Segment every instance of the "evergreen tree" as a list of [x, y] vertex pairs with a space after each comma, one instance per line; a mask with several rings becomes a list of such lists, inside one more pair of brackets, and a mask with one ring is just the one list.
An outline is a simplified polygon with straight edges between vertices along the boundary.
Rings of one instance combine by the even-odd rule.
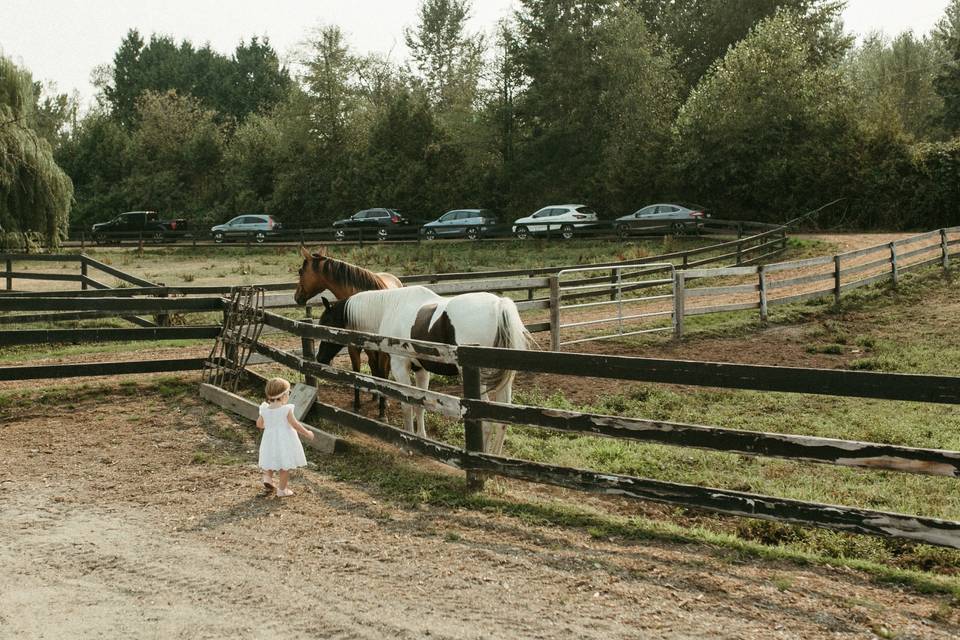
[[936, 91], [943, 100], [944, 105], [943, 118], [943, 123], [946, 130], [954, 134], [960, 132], [960, 0], [951, 0], [942, 19], [938, 23], [934, 31], [934, 38], [941, 50], [944, 58], [944, 62], [935, 80]]

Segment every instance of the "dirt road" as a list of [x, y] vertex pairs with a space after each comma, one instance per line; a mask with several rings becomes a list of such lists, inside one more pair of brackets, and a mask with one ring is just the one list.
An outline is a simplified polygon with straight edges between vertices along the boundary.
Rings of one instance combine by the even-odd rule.
[[[939, 598], [876, 585], [859, 573], [738, 559], [707, 546], [597, 538], [578, 528], [557, 527], [486, 510], [405, 507], [385, 500], [374, 489], [338, 481], [324, 472], [323, 459], [294, 480], [298, 495], [284, 501], [261, 495], [256, 484], [253, 429], [189, 396], [174, 398], [132, 387], [85, 390], [81, 399], [50, 401], [32, 397], [0, 408], [0, 558], [4, 576], [0, 590], [0, 638], [408, 638], [877, 638], [952, 638], [960, 634], [956, 614]], [[434, 474], [450, 473], [445, 468], [383, 450], [384, 471], [401, 475], [410, 467]], [[558, 494], [507, 482], [500, 489], [505, 500], [556, 499]]]

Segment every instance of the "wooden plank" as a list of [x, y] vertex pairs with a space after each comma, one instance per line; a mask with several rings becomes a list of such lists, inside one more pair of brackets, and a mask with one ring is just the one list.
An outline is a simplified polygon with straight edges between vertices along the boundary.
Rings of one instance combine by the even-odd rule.
[[[898, 253], [898, 260], [904, 260], [918, 255], [935, 252], [941, 252], [941, 247], [939, 241], [937, 244], [923, 247], [902, 253]], [[908, 265], [901, 265], [901, 269], [902, 269]]]
[[464, 399], [465, 418], [488, 420], [514, 424], [535, 426], [552, 430], [742, 454], [873, 469], [883, 469], [901, 472], [960, 478], [960, 452], [898, 446], [811, 436], [748, 431], [644, 419], [640, 419]]
[[695, 297], [701, 297], [745, 293], [756, 293], [759, 289], [759, 284], [743, 284], [738, 285], [711, 287], [687, 288], [686, 295], [688, 298]]
[[271, 346], [258, 343], [255, 347], [256, 352], [261, 356], [299, 372], [327, 380], [339, 382], [352, 387], [356, 386], [362, 391], [379, 393], [387, 397], [406, 403], [424, 407], [432, 411], [451, 417], [460, 418], [462, 414], [461, 404], [457, 397], [367, 375], [341, 369], [315, 362], [309, 362], [292, 353], [286, 352]]
[[858, 257], [864, 256], [876, 253], [883, 253], [885, 254], [889, 252], [889, 244], [880, 244], [858, 250], [854, 250], [838, 254], [845, 261]]
[[157, 287], [157, 284], [130, 274], [111, 266], [85, 255], [83, 257], [88, 266], [95, 268], [119, 279], [139, 286], [152, 287]]
[[929, 375], [768, 366], [630, 357], [622, 356], [567, 353], [544, 351], [532, 352], [495, 348], [484, 348], [461, 345], [458, 349], [460, 365], [490, 368], [504, 368], [522, 371], [699, 386], [786, 392], [952, 404], [960, 404], [960, 377]]
[[873, 276], [859, 280], [842, 284], [841, 289], [842, 292], [883, 281], [887, 281], [891, 279], [891, 272], [884, 272]]
[[897, 247], [911, 244], [925, 240], [935, 238], [939, 241], [940, 231], [939, 229], [931, 231], [895, 241], [894, 243]]
[[0, 332], [0, 346], [39, 344], [62, 343], [113, 342], [155, 340], [208, 339], [219, 337], [221, 330], [220, 326], [199, 326], [193, 327], [114, 328], [45, 329], [31, 330], [11, 330]]
[[12, 253], [0, 253], [0, 260], [5, 260], [31, 262], [78, 262], [82, 260], [82, 254], [34, 254]]
[[0, 276], [15, 279], [26, 280], [49, 281], [60, 281], [81, 282], [83, 277], [79, 274], [51, 273], [16, 271], [0, 272]]
[[87, 311], [79, 311], [75, 312], [51, 313], [26, 314], [10, 315], [0, 316], [0, 325], [41, 323], [48, 322], [74, 321], [79, 320], [104, 318], [117, 316], [117, 312]]
[[318, 391], [316, 387], [299, 382], [294, 385], [290, 395], [290, 401], [295, 407], [294, 414], [297, 419], [301, 420], [308, 414], [316, 399]]
[[704, 315], [704, 314], [730, 312], [743, 310], [760, 309], [760, 304], [759, 300], [754, 302], [737, 303], [704, 307], [687, 307], [685, 311], [687, 316]]
[[550, 307], [550, 303], [549, 299], [534, 299], [536, 300], [514, 301], [519, 311], [546, 309]]
[[458, 448], [448, 444], [421, 437], [414, 434], [391, 426], [385, 423], [341, 409], [319, 401], [314, 406], [313, 415], [397, 446], [408, 451], [413, 451], [432, 459], [456, 468], [463, 468], [462, 462], [463, 452]]
[[456, 364], [457, 347], [444, 344], [382, 336], [364, 332], [350, 331], [300, 322], [269, 312], [264, 312], [264, 321], [266, 325], [282, 329], [301, 337], [310, 337], [347, 346], [352, 345], [366, 349], [404, 356], [452, 364]]
[[776, 298], [768, 298], [768, 305], [779, 305], [795, 303], [816, 299], [828, 296], [834, 292], [833, 286], [831, 288]]
[[[199, 388], [200, 396], [224, 409], [250, 420], [255, 421], [259, 416], [259, 405], [219, 387], [202, 382]], [[321, 453], [331, 454], [343, 449], [342, 440], [333, 435], [304, 423], [301, 419], [301, 424], [315, 435], [313, 440], [306, 439], [301, 437], [302, 441], [307, 445]]]
[[[829, 272], [809, 275], [782, 280], [778, 280], [768, 281], [767, 285], [770, 290], [807, 284], [815, 283], [827, 280], [833, 280], [835, 277], [835, 273], [832, 271]], [[832, 256], [830, 262], [834, 262]]]
[[[890, 256], [884, 258], [853, 266], [848, 267], [841, 270], [841, 276], [847, 276], [882, 267], [888, 267], [891, 263]], [[885, 272], [889, 274], [889, 269]]]
[[224, 307], [221, 298], [144, 298], [140, 299], [116, 298], [45, 298], [0, 296], [0, 311], [65, 311], [82, 310], [115, 311], [136, 314], [183, 311], [187, 312], [220, 310]]
[[604, 494], [683, 506], [715, 513], [825, 528], [847, 532], [901, 539], [960, 549], [960, 522], [787, 499], [736, 491], [667, 482], [636, 477], [574, 469], [471, 452], [462, 454], [462, 462], [467, 468], [521, 480]]
[[686, 279], [701, 278], [709, 278], [729, 276], [736, 276], [757, 275], [757, 267], [752, 266], [750, 267], [728, 267], [712, 269], [689, 269], [684, 271]]
[[526, 278], [492, 279], [475, 281], [463, 283], [446, 283], [424, 284], [423, 286], [432, 290], [437, 294], [446, 296], [472, 292], [485, 291], [493, 292], [545, 288], [549, 286], [548, 278], [541, 277], [539, 278]]
[[200, 372], [206, 358], [183, 358], [177, 359], [99, 362], [95, 363], [74, 363], [47, 365], [13, 366], [0, 367], [0, 381], [39, 379], [57, 379], [79, 377], [106, 376], [168, 372], [191, 371]]
[[833, 256], [819, 256], [819, 257], [787, 262], [773, 263], [767, 266], [767, 274], [825, 265], [833, 263]]

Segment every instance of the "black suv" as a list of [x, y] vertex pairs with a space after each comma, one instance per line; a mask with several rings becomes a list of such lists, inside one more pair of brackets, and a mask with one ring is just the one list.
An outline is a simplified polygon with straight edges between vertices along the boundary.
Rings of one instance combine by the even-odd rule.
[[[333, 223], [335, 240], [342, 241], [349, 236], [358, 235], [360, 229], [375, 231], [379, 239], [386, 239], [391, 233], [391, 229], [398, 226], [409, 225], [409, 221], [396, 210], [384, 208], [374, 208], [360, 211], [349, 218], [338, 220]], [[350, 233], [350, 229], [356, 229], [357, 233]]]

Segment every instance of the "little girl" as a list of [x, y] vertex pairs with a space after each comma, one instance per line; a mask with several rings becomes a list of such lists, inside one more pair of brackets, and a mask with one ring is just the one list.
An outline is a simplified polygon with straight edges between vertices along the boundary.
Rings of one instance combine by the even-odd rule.
[[[265, 392], [267, 401], [260, 405], [256, 426], [264, 431], [259, 450], [259, 466], [264, 472], [262, 481], [266, 490], [276, 490], [277, 497], [288, 497], [293, 495], [293, 491], [287, 488], [290, 470], [306, 465], [305, 453], [297, 433], [312, 440], [315, 435], [298, 422], [294, 416], [294, 405], [287, 403], [290, 393], [290, 384], [286, 379], [274, 378], [267, 382]], [[274, 484], [273, 471], [279, 471], [279, 482]]]

